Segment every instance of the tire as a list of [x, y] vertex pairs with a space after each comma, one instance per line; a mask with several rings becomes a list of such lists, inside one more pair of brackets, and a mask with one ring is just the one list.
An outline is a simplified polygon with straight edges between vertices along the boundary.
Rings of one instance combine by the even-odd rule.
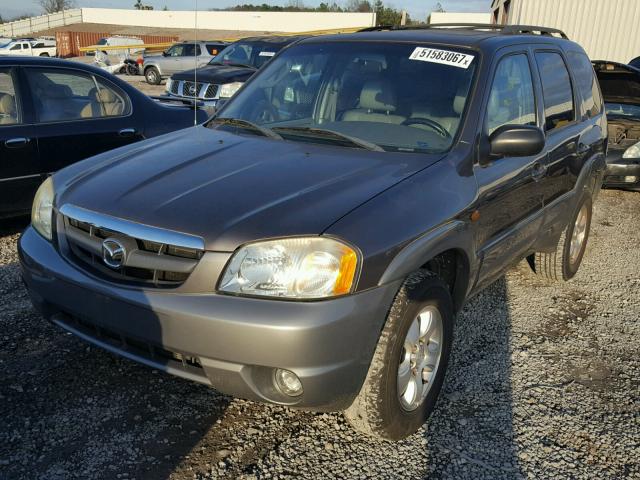
[[154, 85], [158, 85], [160, 84], [162, 79], [160, 74], [157, 68], [155, 67], [148, 67], [145, 71], [145, 78], [148, 84]]
[[[367, 374], [362, 387], [354, 402], [343, 414], [354, 429], [378, 439], [397, 440], [405, 438], [418, 430], [432, 412], [443, 383], [453, 340], [453, 327], [454, 319], [452, 299], [446, 284], [434, 273], [425, 270], [421, 270], [412, 274], [406, 279], [395, 298], [382, 331]], [[421, 402], [411, 409], [402, 403], [400, 388], [399, 368], [404, 364], [407, 354], [405, 343], [418, 314], [425, 311], [438, 312], [441, 319], [440, 354], [433, 373], [425, 385], [430, 385]], [[433, 342], [429, 340], [423, 348], [428, 352]]]
[[[567, 282], [575, 276], [580, 266], [587, 246], [592, 216], [592, 201], [590, 196], [585, 192], [574, 212], [569, 224], [563, 232], [557, 245], [555, 251], [549, 253], [537, 252], [529, 258], [530, 265], [536, 274], [548, 280], [556, 282]], [[583, 229], [583, 233], [579, 248], [575, 246], [572, 253], [572, 239], [575, 240], [574, 233], [578, 236]]]

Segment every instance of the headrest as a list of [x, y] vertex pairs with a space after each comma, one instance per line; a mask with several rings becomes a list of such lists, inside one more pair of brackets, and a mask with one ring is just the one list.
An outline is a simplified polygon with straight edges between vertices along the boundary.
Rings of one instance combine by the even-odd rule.
[[390, 83], [383, 80], [370, 80], [364, 84], [360, 96], [359, 108], [388, 112], [395, 112], [397, 105], [397, 99]]
[[463, 85], [458, 88], [453, 104], [453, 109], [456, 114], [461, 115], [464, 109], [467, 97], [468, 90], [466, 86]]
[[13, 96], [9, 94], [0, 94], [0, 113], [5, 114], [12, 115], [12, 116], [16, 113], [15, 101]]
[[97, 98], [100, 102], [105, 103], [112, 103], [117, 102], [117, 98], [115, 94], [110, 90], [102, 88], [101, 88], [97, 94]]

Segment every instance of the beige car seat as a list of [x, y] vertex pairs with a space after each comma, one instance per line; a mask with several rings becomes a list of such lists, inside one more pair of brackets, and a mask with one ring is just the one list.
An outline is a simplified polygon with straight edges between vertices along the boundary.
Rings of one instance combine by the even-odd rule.
[[17, 112], [15, 99], [12, 95], [5, 93], [0, 93], [0, 125], [7, 125], [16, 124], [18, 120], [17, 117]]
[[358, 108], [346, 111], [343, 116], [342, 121], [376, 122], [383, 123], [400, 124], [407, 119], [402, 116], [393, 114], [397, 109], [397, 98], [390, 83], [384, 80], [371, 80], [365, 83], [361, 91]]

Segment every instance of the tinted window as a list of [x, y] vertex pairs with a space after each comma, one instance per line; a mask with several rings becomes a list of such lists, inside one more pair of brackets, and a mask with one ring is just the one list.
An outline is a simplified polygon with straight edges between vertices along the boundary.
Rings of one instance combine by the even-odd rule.
[[591, 62], [585, 54], [576, 52], [569, 52], [567, 57], [575, 78], [577, 87], [582, 97], [582, 110], [588, 118], [592, 118], [602, 112], [602, 100], [599, 88]]
[[[461, 123], [478, 58], [476, 53], [458, 48], [443, 52], [442, 47], [417, 47], [409, 43], [335, 42], [300, 44], [287, 49], [271, 60], [264, 68], [220, 113], [217, 119], [230, 118], [248, 120], [275, 131], [288, 141], [335, 144], [350, 147], [354, 145], [346, 137], [356, 138], [394, 152], [443, 152], [451, 146]], [[209, 125], [217, 128], [236, 128], [227, 124], [213, 122]]]
[[216, 44], [207, 44], [206, 47], [207, 50], [210, 55], [217, 55], [224, 47], [224, 45]]
[[20, 115], [17, 106], [17, 100], [13, 81], [10, 70], [0, 70], [0, 125], [10, 125], [20, 123]]
[[52, 122], [125, 115], [129, 110], [129, 103], [123, 96], [98, 78], [81, 72], [72, 72], [60, 70], [40, 69], [25, 69], [30, 87], [33, 93], [35, 107], [39, 122]]
[[181, 45], [176, 45], [170, 48], [167, 52], [168, 56], [183, 56], [184, 54], [184, 45], [180, 44]]
[[183, 47], [181, 56], [194, 56], [195, 50], [195, 46], [192, 44], [184, 44]]
[[20, 50], [22, 49], [22, 45], [21, 44], [17, 44], [10, 48], [12, 49], [9, 50]]
[[573, 95], [570, 77], [562, 56], [557, 53], [549, 52], [537, 52], [536, 59], [542, 82], [545, 111], [545, 129], [548, 131], [564, 126], [574, 120], [574, 108]]
[[536, 125], [536, 113], [534, 92], [530, 67], [527, 56], [523, 54], [509, 56], [501, 60], [497, 68], [492, 86], [487, 109], [487, 128], [489, 135], [498, 128], [507, 124], [530, 125]]

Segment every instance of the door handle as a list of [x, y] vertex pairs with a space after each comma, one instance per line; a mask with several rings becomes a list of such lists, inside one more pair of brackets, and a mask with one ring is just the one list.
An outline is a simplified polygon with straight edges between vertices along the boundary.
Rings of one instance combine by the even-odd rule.
[[12, 148], [12, 149], [25, 147], [28, 143], [29, 143], [30, 139], [25, 137], [19, 137], [15, 138], [9, 139], [5, 141], [5, 146], [8, 148]]
[[536, 180], [538, 180], [542, 178], [545, 174], [547, 170], [547, 166], [541, 162], [536, 162], [533, 164], [532, 171], [532, 177]]
[[118, 134], [121, 137], [131, 137], [135, 135], [136, 134], [136, 130], [133, 128], [126, 128], [119, 131]]

